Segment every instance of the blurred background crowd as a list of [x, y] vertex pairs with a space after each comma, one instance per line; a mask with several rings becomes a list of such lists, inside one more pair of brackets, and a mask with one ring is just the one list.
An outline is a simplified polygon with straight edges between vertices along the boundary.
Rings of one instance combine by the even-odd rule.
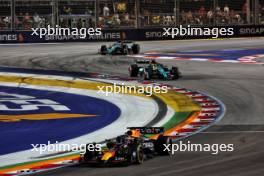
[[45, 27], [49, 25], [53, 26], [58, 25], [61, 27], [75, 27], [80, 28], [84, 27], [121, 28], [134, 28], [157, 27], [184, 25], [192, 25], [197, 26], [201, 25], [205, 26], [216, 25], [228, 25], [259, 24], [264, 24], [264, 0], [235, 0], [231, 1], [227, 0], [0, 0], [0, 30], [29, 30], [33, 27]]

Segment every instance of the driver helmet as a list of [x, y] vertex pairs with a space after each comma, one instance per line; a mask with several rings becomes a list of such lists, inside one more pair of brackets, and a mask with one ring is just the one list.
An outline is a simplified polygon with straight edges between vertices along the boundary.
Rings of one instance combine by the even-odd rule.
[[116, 138], [116, 142], [119, 143], [123, 143], [124, 141], [124, 136], [119, 136]]
[[131, 137], [136, 138], [140, 137], [140, 132], [137, 130], [129, 130], [127, 133], [127, 135]]
[[151, 62], [151, 64], [156, 64], [157, 63], [155, 59], [152, 59]]

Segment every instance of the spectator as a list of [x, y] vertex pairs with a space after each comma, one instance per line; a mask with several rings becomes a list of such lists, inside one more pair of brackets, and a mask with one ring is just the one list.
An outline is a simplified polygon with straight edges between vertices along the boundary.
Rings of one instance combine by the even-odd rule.
[[216, 12], [219, 13], [221, 10], [220, 6], [217, 6], [216, 8]]
[[103, 8], [103, 16], [108, 17], [110, 14], [110, 10], [107, 5], [106, 3], [105, 6]]
[[245, 2], [242, 8], [242, 17], [247, 23], [247, 12], [248, 4]]
[[189, 12], [186, 14], [186, 22], [189, 23], [193, 23], [193, 15], [191, 11], [187, 11]]
[[1, 17], [0, 18], [0, 30], [3, 30], [5, 26], [5, 24]]
[[17, 28], [21, 30], [23, 29], [23, 13], [19, 13], [19, 16], [17, 16], [18, 20]]
[[11, 22], [11, 17], [10, 16], [6, 16], [3, 20], [3, 22], [4, 22], [6, 27], [9, 27]]
[[130, 18], [129, 13], [126, 12], [124, 15], [124, 23], [127, 25], [131, 24], [130, 23]]
[[175, 25], [176, 23], [176, 19], [174, 15], [171, 16], [172, 24], [170, 25]]
[[238, 14], [235, 15], [236, 19], [236, 22], [240, 24], [244, 22], [243, 21], [240, 15]]
[[32, 20], [30, 15], [29, 17], [29, 13], [26, 13], [23, 20], [24, 28], [25, 29], [31, 29], [32, 25]]
[[230, 18], [230, 23], [233, 24], [237, 23], [236, 16], [236, 14], [234, 10], [231, 10], [229, 14]]
[[203, 23], [206, 15], [206, 11], [204, 6], [201, 6], [201, 7], [198, 12], [199, 16], [200, 22]]
[[229, 8], [227, 4], [225, 4], [224, 11], [225, 14], [228, 15], [229, 15]]
[[40, 25], [42, 21], [42, 20], [39, 15], [35, 12], [34, 16], [33, 17], [33, 25], [36, 27], [40, 27]]
[[167, 26], [171, 25], [172, 23], [172, 19], [170, 15], [166, 15], [162, 18], [164, 18], [163, 21], [164, 25]]
[[260, 23], [263, 24], [264, 24], [264, 5], [263, 5], [260, 11]]
[[187, 21], [187, 15], [184, 10], [182, 10], [181, 15], [181, 23], [185, 24]]
[[98, 19], [99, 22], [98, 27], [103, 28], [101, 27], [105, 27], [104, 26], [105, 21], [103, 17], [99, 17], [99, 21]]
[[14, 17], [14, 22], [15, 26], [19, 29], [22, 29], [22, 23], [17, 16], [16, 14]]
[[216, 22], [217, 24], [220, 23], [222, 14], [220, 6], [217, 6], [215, 10], [216, 12], [215, 16], [216, 18]]
[[119, 14], [115, 14], [113, 17], [114, 26], [115, 25], [120, 25], [121, 23], [121, 21], [119, 17]]
[[125, 21], [129, 21], [130, 20], [129, 13], [127, 11], [124, 15], [124, 17]]
[[207, 13], [207, 20], [209, 25], [212, 24], [213, 24], [213, 11], [211, 8]]

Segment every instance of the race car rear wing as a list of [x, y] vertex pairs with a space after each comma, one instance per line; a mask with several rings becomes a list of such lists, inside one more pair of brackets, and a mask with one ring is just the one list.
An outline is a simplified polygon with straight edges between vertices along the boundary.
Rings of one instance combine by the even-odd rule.
[[150, 60], [142, 59], [137, 59], [136, 58], [135, 63], [140, 64], [149, 64], [150, 62]]
[[140, 132], [140, 133], [144, 135], [153, 134], [162, 134], [164, 132], [164, 128], [162, 127], [129, 127], [126, 129], [132, 130], [136, 130]]

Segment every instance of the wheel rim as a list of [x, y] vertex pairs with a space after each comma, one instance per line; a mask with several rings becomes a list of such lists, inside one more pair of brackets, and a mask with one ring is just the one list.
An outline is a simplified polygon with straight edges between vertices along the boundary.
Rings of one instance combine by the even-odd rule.
[[138, 149], [138, 154], [137, 158], [138, 156], [138, 161], [139, 163], [143, 163], [144, 158], [144, 154], [142, 149], [140, 146]]

